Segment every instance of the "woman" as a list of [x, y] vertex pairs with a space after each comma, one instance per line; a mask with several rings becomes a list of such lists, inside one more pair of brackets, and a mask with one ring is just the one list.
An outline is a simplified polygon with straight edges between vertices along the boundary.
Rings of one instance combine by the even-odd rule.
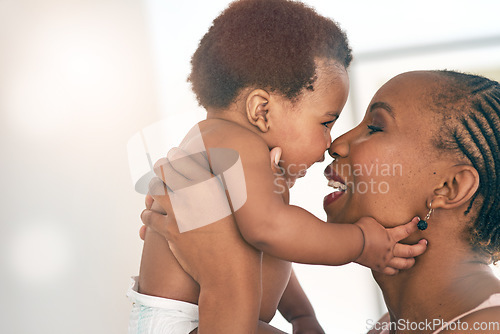
[[[395, 276], [373, 274], [382, 291], [390, 314], [375, 326], [371, 333], [500, 333], [500, 282], [494, 275], [488, 265], [500, 257], [500, 85], [485, 78], [446, 71], [433, 72], [409, 72], [393, 78], [376, 93], [361, 124], [332, 143], [329, 154], [335, 159], [325, 172], [327, 178], [342, 181], [348, 188], [335, 196], [327, 195], [324, 207], [329, 220], [353, 222], [364, 216], [371, 216], [391, 228], [411, 216], [425, 217], [426, 224], [421, 224], [421, 231], [408, 238], [407, 243], [414, 243], [425, 237], [429, 244], [427, 252], [418, 258], [414, 267]], [[147, 211], [142, 217], [145, 224], [159, 231], [168, 239], [182, 263], [189, 271], [189, 262], [196, 260], [182, 258], [182, 247], [187, 247], [182, 235], [175, 233], [173, 221], [164, 216]], [[401, 166], [401, 173], [381, 173], [366, 175], [355, 171], [353, 166], [370, 166], [374, 164], [394, 166]], [[387, 192], [371, 192], [359, 191], [358, 184], [386, 184]], [[164, 208], [169, 208], [165, 198], [157, 198]]]
[[[391, 80], [379, 90], [372, 100], [363, 122], [357, 127], [333, 142], [329, 152], [335, 159], [331, 166], [334, 170], [347, 170], [341, 165], [370, 164], [375, 161], [381, 164], [401, 165], [403, 173], [384, 177], [370, 176], [376, 183], [387, 182], [389, 190], [386, 194], [360, 193], [347, 192], [336, 201], [325, 208], [329, 219], [350, 221], [364, 215], [370, 215], [379, 221], [397, 223], [402, 216], [414, 214], [425, 217], [429, 212], [428, 227], [409, 239], [426, 238], [429, 243], [426, 253], [419, 257], [414, 267], [391, 278], [374, 272], [374, 277], [382, 290], [392, 323], [404, 320], [400, 327], [393, 325], [396, 333], [410, 331], [402, 325], [432, 322], [431, 329], [417, 328], [414, 333], [431, 333], [441, 325], [473, 309], [492, 296], [497, 306], [480, 310], [460, 319], [468, 328], [464, 333], [499, 333], [500, 329], [470, 331], [475, 322], [499, 321], [500, 317], [500, 282], [493, 274], [488, 264], [500, 257], [499, 184], [500, 158], [498, 149], [500, 137], [500, 85], [483, 78], [450, 72], [415, 72], [401, 75]], [[340, 175], [354, 184], [368, 181], [362, 176]], [[456, 329], [440, 333], [462, 333]]]

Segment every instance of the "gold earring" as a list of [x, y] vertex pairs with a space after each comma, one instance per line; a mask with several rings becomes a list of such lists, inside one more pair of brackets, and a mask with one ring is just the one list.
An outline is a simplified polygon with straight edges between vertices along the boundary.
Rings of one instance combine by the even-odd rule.
[[420, 220], [417, 225], [418, 229], [423, 231], [427, 229], [428, 225], [427, 221], [430, 219], [431, 215], [432, 214], [434, 210], [432, 208], [432, 200], [429, 205], [430, 209], [425, 218], [423, 219], [425, 220]]

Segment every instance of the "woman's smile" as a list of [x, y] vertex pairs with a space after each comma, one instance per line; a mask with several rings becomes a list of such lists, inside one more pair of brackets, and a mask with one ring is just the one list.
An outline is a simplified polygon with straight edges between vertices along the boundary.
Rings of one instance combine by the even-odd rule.
[[328, 207], [332, 203], [338, 199], [344, 194], [347, 189], [345, 182], [340, 175], [337, 174], [335, 170], [332, 166], [332, 163], [326, 167], [324, 173], [325, 177], [329, 180], [328, 186], [333, 187], [336, 191], [325, 196], [323, 204], [324, 208]]

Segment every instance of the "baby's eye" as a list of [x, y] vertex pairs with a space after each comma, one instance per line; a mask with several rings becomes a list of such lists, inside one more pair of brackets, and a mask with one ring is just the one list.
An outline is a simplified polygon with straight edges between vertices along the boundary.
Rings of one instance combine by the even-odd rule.
[[335, 121], [334, 120], [330, 121], [321, 123], [323, 125], [328, 128], [329, 128], [329, 125], [334, 123]]
[[373, 134], [377, 132], [382, 132], [383, 130], [383, 128], [377, 126], [371, 125], [369, 125], [367, 126], [370, 131], [369, 130], [369, 134]]

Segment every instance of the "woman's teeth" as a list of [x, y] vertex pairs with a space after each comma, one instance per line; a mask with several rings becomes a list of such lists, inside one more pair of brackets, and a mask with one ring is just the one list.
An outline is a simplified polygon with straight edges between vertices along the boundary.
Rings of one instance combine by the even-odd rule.
[[347, 190], [347, 186], [344, 184], [340, 182], [332, 180], [329, 180], [328, 185], [329, 186], [334, 188], [338, 191], [343, 191]]

